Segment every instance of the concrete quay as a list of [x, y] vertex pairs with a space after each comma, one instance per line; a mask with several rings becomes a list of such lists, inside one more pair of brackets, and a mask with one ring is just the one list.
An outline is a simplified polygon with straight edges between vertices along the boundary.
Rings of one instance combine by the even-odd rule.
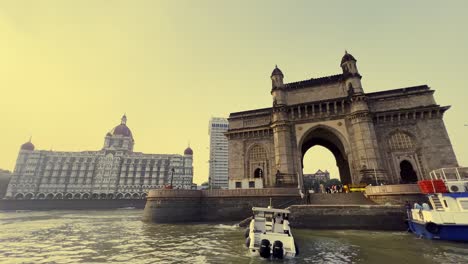
[[104, 210], [124, 208], [130, 208], [143, 209], [145, 205], [145, 199], [100, 199], [78, 200], [79, 199], [64, 200], [60, 199], [56, 200], [10, 200], [4, 199], [0, 201], [0, 210]]
[[264, 207], [269, 205], [271, 199], [274, 208], [288, 208], [291, 212], [290, 221], [292, 227], [316, 229], [360, 229], [383, 230], [406, 230], [405, 219], [405, 208], [401, 205], [379, 205], [368, 199], [361, 193], [337, 194], [311, 194], [311, 204], [304, 205], [297, 190], [293, 188], [267, 188], [263, 189], [208, 190], [151, 190], [148, 195], [143, 217], [144, 221], [159, 223], [208, 222], [242, 221], [251, 215], [251, 210], [253, 206]]
[[148, 195], [143, 217], [144, 221], [149, 221], [159, 223], [166, 223], [212, 221], [224, 222], [229, 221], [239, 221], [244, 219], [252, 214], [252, 207], [267, 207], [270, 203], [270, 198], [273, 207], [280, 208], [284, 208], [290, 205], [303, 203], [296, 188], [265, 188], [262, 189], [204, 190], [163, 190], [165, 189], [151, 190]]
[[403, 231], [407, 229], [405, 222], [406, 217], [405, 210], [402, 206], [396, 205], [349, 205], [294, 205], [287, 208], [291, 211], [290, 220], [291, 227], [301, 228], [318, 229], [347, 229], [370, 230], [388, 230]]

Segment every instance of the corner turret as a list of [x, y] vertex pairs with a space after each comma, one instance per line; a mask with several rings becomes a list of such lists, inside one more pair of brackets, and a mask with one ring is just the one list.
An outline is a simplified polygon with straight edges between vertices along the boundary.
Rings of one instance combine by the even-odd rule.
[[271, 75], [272, 84], [272, 88], [271, 93], [273, 97], [273, 106], [282, 105], [286, 105], [285, 92], [283, 91], [284, 87], [284, 85], [283, 80], [284, 76], [281, 70], [276, 66], [275, 67]]
[[343, 71], [343, 75], [346, 81], [346, 88], [348, 92], [348, 94], [360, 94], [364, 93], [363, 90], [361, 83], [361, 79], [362, 77], [359, 73], [357, 68], [356, 59], [349, 53], [345, 50], [345, 55], [342, 57], [341, 64], [340, 64]]

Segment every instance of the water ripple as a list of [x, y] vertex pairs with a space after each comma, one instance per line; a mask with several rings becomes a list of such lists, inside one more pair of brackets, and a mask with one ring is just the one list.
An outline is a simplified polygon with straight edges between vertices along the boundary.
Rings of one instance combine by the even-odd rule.
[[[37, 212], [26, 211], [14, 212], [0, 212], [0, 263], [176, 263], [267, 263], [257, 257], [251, 257], [244, 245], [243, 230], [232, 224], [182, 224], [174, 225], [145, 223], [141, 221], [142, 210], [111, 210], [107, 211], [59, 211]], [[297, 258], [283, 261], [279, 263], [417, 263], [466, 263], [468, 252], [466, 245], [421, 240], [407, 234], [398, 232], [326, 231], [296, 230], [295, 234], [302, 254]]]

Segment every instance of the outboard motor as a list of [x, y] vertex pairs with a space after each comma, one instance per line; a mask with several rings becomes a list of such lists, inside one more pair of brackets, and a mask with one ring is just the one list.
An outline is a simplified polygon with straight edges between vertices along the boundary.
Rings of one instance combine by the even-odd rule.
[[270, 241], [266, 239], [262, 239], [261, 242], [259, 252], [260, 250], [260, 256], [264, 258], [269, 258], [271, 254], [270, 247]]
[[284, 252], [283, 251], [283, 243], [280, 241], [275, 241], [273, 244], [273, 248], [272, 253], [274, 258], [283, 259]]

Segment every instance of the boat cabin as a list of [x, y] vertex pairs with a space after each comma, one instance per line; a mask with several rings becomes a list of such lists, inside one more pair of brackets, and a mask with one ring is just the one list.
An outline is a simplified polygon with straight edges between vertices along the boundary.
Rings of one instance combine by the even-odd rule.
[[256, 232], [262, 232], [262, 233], [266, 232], [283, 233], [289, 230], [288, 222], [289, 216], [290, 212], [289, 210], [281, 209], [269, 208], [253, 207], [253, 219], [255, 219], [255, 223], [254, 230]]

